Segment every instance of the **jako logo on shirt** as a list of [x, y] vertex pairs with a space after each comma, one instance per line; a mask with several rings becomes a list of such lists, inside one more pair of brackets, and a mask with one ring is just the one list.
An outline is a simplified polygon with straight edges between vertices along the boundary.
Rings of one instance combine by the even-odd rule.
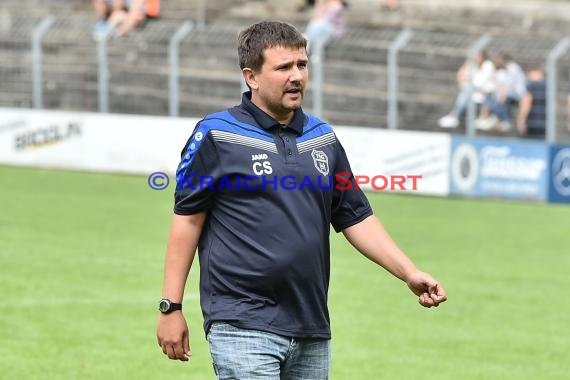
[[[268, 155], [266, 154], [253, 154], [252, 157], [253, 164], [252, 168], [255, 175], [264, 175], [272, 174], [273, 170], [270, 161], [268, 161]], [[261, 162], [259, 161], [264, 160]]]

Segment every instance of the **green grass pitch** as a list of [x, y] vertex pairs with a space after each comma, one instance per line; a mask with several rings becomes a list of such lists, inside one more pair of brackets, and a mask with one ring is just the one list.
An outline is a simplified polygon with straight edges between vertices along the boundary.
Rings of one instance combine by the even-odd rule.
[[[333, 335], [332, 379], [470, 380], [513, 379], [544, 380], [567, 379], [570, 368], [570, 207], [541, 204], [420, 197], [384, 193], [369, 195], [376, 213], [407, 254], [423, 269], [433, 274], [445, 285], [450, 300], [437, 309], [422, 309], [405, 285], [358, 254], [339, 235], [332, 233], [332, 273], [330, 300]], [[8, 167], [0, 167], [0, 379], [191, 379], [214, 379], [203, 331], [197, 293], [197, 264], [192, 270], [186, 293], [185, 306], [194, 354], [189, 363], [172, 362], [164, 357], [156, 342], [157, 301], [160, 297], [165, 244], [172, 212], [172, 183], [168, 191], [151, 191], [144, 176], [107, 175]]]

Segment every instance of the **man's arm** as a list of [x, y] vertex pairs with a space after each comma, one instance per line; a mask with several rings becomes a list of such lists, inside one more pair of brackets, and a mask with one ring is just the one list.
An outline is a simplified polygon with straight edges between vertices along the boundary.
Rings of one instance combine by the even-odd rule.
[[[198, 242], [206, 217], [206, 212], [186, 216], [174, 215], [169, 236], [165, 261], [163, 291], [162, 296], [176, 303], [182, 303], [186, 281], [194, 258]], [[174, 311], [168, 314], [161, 314], [158, 321], [157, 334], [158, 344], [169, 358], [183, 361], [187, 361], [191, 353], [187, 324], [182, 311]]]
[[419, 302], [422, 306], [427, 307], [437, 306], [447, 299], [445, 291], [443, 287], [432, 276], [417, 269], [413, 263], [401, 250], [392, 239], [379, 220], [375, 216], [371, 216], [358, 223], [345, 229], [343, 232], [348, 241], [359, 251], [365, 256], [371, 260], [384, 268], [392, 274], [406, 283], [413, 293], [419, 297]]
[[519, 103], [519, 110], [517, 120], [517, 129], [520, 135], [526, 135], [528, 127], [527, 124], [527, 119], [531, 109], [532, 105], [533, 98], [532, 93], [526, 92], [521, 99]]

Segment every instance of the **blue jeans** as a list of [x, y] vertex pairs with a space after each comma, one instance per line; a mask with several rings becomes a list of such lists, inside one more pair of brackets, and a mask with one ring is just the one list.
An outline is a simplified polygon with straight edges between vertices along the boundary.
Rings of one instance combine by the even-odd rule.
[[457, 97], [453, 108], [452, 113], [459, 118], [460, 117], [462, 116], [467, 107], [469, 98], [469, 87], [465, 85], [462, 85], [461, 88], [460, 92]]
[[256, 379], [271, 380], [325, 380], [329, 378], [330, 351], [330, 340], [304, 339], [290, 338], [275, 334], [261, 331], [241, 329], [225, 323], [216, 322], [211, 326], [207, 337], [217, 378], [221, 380], [252, 380]]
[[511, 117], [510, 116], [507, 103], [499, 101], [495, 96], [493, 100], [492, 100], [490, 109], [492, 113], [496, 115], [500, 121], [505, 121], [510, 122]]

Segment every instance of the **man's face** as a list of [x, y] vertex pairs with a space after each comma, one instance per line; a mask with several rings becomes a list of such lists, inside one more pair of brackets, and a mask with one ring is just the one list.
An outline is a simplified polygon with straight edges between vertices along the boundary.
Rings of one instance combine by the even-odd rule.
[[264, 50], [264, 63], [259, 71], [253, 73], [254, 79], [252, 87], [252, 100], [256, 105], [279, 121], [286, 119], [290, 116], [295, 109], [300, 107], [304, 97], [304, 93], [308, 78], [308, 72], [307, 68], [308, 62], [306, 51], [304, 48], [293, 48], [277, 46], [270, 48]]

